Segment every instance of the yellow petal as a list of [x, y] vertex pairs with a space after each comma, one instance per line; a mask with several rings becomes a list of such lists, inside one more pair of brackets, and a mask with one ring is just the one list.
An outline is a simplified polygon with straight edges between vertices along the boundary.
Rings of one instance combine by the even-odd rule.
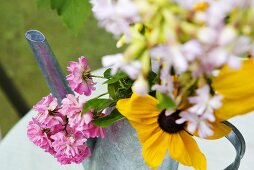
[[149, 95], [143, 96], [138, 96], [137, 94], [133, 94], [131, 97], [131, 98], [126, 99], [122, 99], [118, 101], [116, 107], [121, 114], [124, 115], [127, 119], [138, 122], [144, 122], [151, 123], [150, 121], [155, 122], [153, 121], [157, 121], [157, 118], [160, 112], [159, 111], [156, 106], [158, 102], [155, 98]]
[[178, 133], [170, 135], [168, 150], [169, 148], [170, 157], [171, 155], [172, 159], [176, 160], [184, 165], [189, 166], [191, 166], [195, 168], [195, 170], [206, 170], [206, 159], [204, 155], [200, 150], [197, 144], [193, 138], [188, 134], [184, 131], [181, 131]]
[[237, 100], [233, 100], [225, 99], [223, 101], [223, 106], [219, 109], [215, 111], [216, 117], [217, 117], [222, 120], [227, 120], [233, 117], [238, 115], [242, 115], [250, 112], [254, 110], [254, 95], [252, 96]]
[[165, 156], [167, 150], [167, 146], [169, 137], [169, 134], [166, 133], [161, 130], [156, 133], [155, 133], [146, 140], [142, 147], [142, 154], [144, 158], [145, 161], [150, 168], [155, 168], [159, 167], [163, 160]]
[[212, 86], [214, 87], [215, 91], [222, 95], [224, 97], [222, 101], [222, 107], [215, 112], [216, 116], [220, 119], [222, 120], [226, 120], [237, 115], [242, 115], [254, 110], [254, 60], [252, 59], [247, 59], [249, 60], [244, 60], [242, 66], [239, 70], [233, 70], [231, 69], [227, 66], [223, 68], [222, 69], [220, 73], [217, 77], [213, 79], [213, 83]]
[[[219, 139], [223, 137], [224, 137], [230, 133], [232, 129], [224, 124], [218, 121], [212, 123], [212, 127], [211, 128], [214, 133], [213, 135], [206, 138], [204, 139], [212, 140]], [[197, 130], [193, 135], [197, 136], [198, 137], [199, 137], [198, 132]]]
[[138, 138], [143, 145], [145, 141], [155, 133], [162, 130], [159, 127], [157, 122], [150, 124], [144, 124], [139, 122], [139, 123], [132, 121], [130, 121], [131, 125], [133, 126], [137, 133]]

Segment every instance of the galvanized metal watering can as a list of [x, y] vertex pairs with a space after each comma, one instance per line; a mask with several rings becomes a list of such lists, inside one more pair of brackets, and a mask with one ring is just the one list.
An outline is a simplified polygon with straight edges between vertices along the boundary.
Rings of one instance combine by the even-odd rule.
[[[103, 139], [94, 139], [87, 142], [92, 152], [92, 156], [88, 159], [83, 162], [84, 168], [86, 170], [147, 170], [149, 169], [144, 162], [141, 153], [141, 146], [137, 138], [135, 130], [131, 127], [127, 120], [122, 120], [112, 125], [106, 129], [106, 137]], [[40, 32], [36, 30], [31, 30], [26, 32], [25, 36], [28, 41], [30, 46], [42, 72], [50, 89], [53, 96], [57, 98], [59, 103], [68, 94], [73, 94], [67, 83], [59, 65], [53, 53], [50, 48], [44, 35]], [[228, 166], [225, 170], [236, 170], [239, 168], [240, 162], [245, 152], [245, 142], [243, 137], [239, 131], [233, 125], [228, 122], [223, 122], [228, 126], [232, 128], [232, 132], [226, 137], [232, 144], [236, 151], [236, 156], [234, 162]], [[166, 156], [162, 164], [159, 168], [161, 170], [174, 170], [178, 169], [178, 162], [173, 160], [168, 156]]]

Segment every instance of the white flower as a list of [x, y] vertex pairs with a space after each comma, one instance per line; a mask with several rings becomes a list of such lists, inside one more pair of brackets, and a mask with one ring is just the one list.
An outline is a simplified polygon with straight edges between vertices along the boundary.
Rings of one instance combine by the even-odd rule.
[[160, 59], [162, 64], [164, 65], [168, 65], [166, 67], [170, 68], [172, 66], [175, 68], [178, 73], [181, 73], [187, 70], [188, 66], [187, 60], [186, 59], [183, 55], [181, 51], [180, 46], [174, 45], [170, 47], [166, 45], [159, 45], [151, 49], [150, 53], [151, 57], [156, 59], [158, 58]]
[[210, 27], [205, 27], [201, 28], [198, 32], [198, 35], [197, 36], [199, 41], [205, 44], [211, 44], [215, 42], [216, 42], [216, 40], [218, 36], [218, 31]]
[[108, 31], [118, 36], [124, 33], [127, 37], [127, 39], [130, 39], [130, 32], [129, 28], [130, 24], [136, 23], [136, 22], [140, 21], [140, 18], [137, 7], [131, 0], [116, 0], [118, 1], [112, 0], [90, 0], [90, 1], [93, 6], [92, 10], [99, 21], [101, 26], [105, 27], [107, 31]]
[[198, 133], [201, 138], [205, 138], [209, 136], [213, 135], [213, 131], [211, 129], [211, 125], [209, 121], [203, 116], [198, 116], [197, 114], [190, 112], [181, 112], [180, 115], [181, 118], [177, 120], [176, 121], [177, 124], [181, 124], [187, 121], [187, 128], [188, 132], [192, 133], [192, 134], [196, 132], [197, 129], [198, 131]]
[[187, 128], [190, 133], [194, 133], [197, 129], [198, 130], [200, 137], [204, 138], [212, 135], [213, 134], [211, 128], [212, 127], [210, 123], [215, 121], [214, 110], [220, 108], [221, 104], [222, 96], [218, 95], [211, 96], [210, 93], [210, 89], [208, 85], [206, 85], [196, 90], [197, 96], [189, 97], [189, 102], [194, 105], [193, 106], [179, 114], [181, 118], [176, 121], [176, 123], [180, 124], [184, 122], [187, 122]]
[[191, 40], [182, 45], [181, 50], [183, 54], [186, 58], [188, 61], [192, 61], [197, 58], [203, 55], [204, 51], [201, 44], [200, 45], [199, 41], [195, 40]]
[[165, 66], [161, 69], [160, 76], [160, 84], [156, 84], [152, 86], [152, 90], [158, 91], [162, 93], [166, 94], [171, 97], [174, 98], [173, 94], [174, 86], [169, 70], [169, 68]]
[[110, 55], [104, 56], [102, 59], [102, 65], [105, 67], [111, 67], [111, 74], [114, 75], [116, 74], [118, 70], [121, 70], [128, 74], [128, 76], [132, 79], [136, 79], [138, 76], [140, 74], [142, 65], [141, 65], [140, 61], [137, 60], [129, 62], [125, 61], [123, 54], [122, 54], [118, 53], [120, 54]]

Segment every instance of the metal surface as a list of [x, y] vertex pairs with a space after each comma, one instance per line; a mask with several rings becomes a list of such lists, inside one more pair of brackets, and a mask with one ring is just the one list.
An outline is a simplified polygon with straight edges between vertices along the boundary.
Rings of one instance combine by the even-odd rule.
[[73, 94], [72, 90], [70, 89], [68, 85], [65, 77], [61, 70], [61, 69], [44, 35], [40, 32], [36, 30], [30, 30], [26, 32], [25, 36], [32, 50], [35, 57], [44, 76], [51, 92], [53, 96], [57, 98], [58, 99], [58, 103], [60, 103], [63, 98], [66, 97], [66, 94]]
[[225, 124], [231, 128], [232, 128], [232, 132], [228, 135], [226, 137], [232, 144], [234, 147], [236, 151], [236, 156], [234, 162], [229, 165], [225, 170], [237, 170], [239, 168], [241, 159], [244, 155], [246, 147], [245, 141], [242, 135], [236, 127], [229, 122], [228, 123], [227, 121], [223, 123]]
[[[142, 154], [140, 142], [138, 141], [136, 133], [134, 129], [132, 128], [127, 120], [122, 120], [115, 123], [111, 126], [106, 129], [106, 137], [103, 139], [98, 139], [91, 157], [83, 162], [85, 170], [149, 170], [143, 159]], [[177, 170], [178, 167], [178, 163], [170, 158], [167, 154], [162, 164], [157, 170]]]

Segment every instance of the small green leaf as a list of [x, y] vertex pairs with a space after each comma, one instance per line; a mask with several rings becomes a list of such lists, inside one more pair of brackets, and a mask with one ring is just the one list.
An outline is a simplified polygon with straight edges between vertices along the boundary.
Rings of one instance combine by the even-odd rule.
[[112, 84], [108, 84], [108, 91], [109, 95], [112, 99], [117, 100], [118, 96], [117, 90], [118, 88], [116, 83]]
[[107, 69], [104, 73], [104, 77], [109, 79], [110, 78], [112, 77], [111, 72], [111, 68]]
[[163, 94], [159, 92], [158, 93], [157, 91], [156, 96], [159, 101], [158, 105], [157, 103], [157, 107], [159, 110], [170, 109], [175, 109], [176, 107], [176, 105], [174, 101], [170, 97], [165, 94]]
[[110, 84], [118, 82], [119, 80], [127, 77], [127, 75], [123, 72], [118, 72], [115, 76], [103, 83], [106, 84]]
[[114, 106], [115, 105], [115, 101], [111, 99], [103, 99], [93, 98], [95, 99], [91, 99], [86, 102], [83, 108], [83, 111], [81, 112], [85, 113], [89, 111], [89, 110], [93, 110], [95, 112], [100, 111], [108, 107]]
[[113, 124], [113, 123], [118, 121], [124, 118], [124, 116], [119, 113], [117, 109], [114, 109], [108, 116], [100, 118], [93, 120], [93, 123], [96, 125], [104, 128], [109, 126]]

